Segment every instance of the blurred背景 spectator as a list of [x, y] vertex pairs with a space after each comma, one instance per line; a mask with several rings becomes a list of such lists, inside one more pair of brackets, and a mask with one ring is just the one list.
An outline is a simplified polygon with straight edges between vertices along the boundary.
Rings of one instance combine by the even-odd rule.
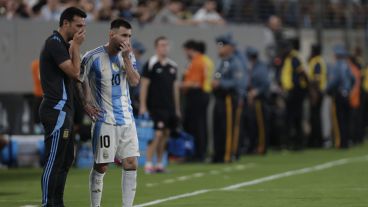
[[214, 25], [223, 25], [225, 24], [225, 20], [222, 17], [217, 11], [217, 1], [215, 0], [207, 0], [199, 10], [194, 14], [193, 19], [193, 23], [196, 24], [203, 25], [207, 24]]

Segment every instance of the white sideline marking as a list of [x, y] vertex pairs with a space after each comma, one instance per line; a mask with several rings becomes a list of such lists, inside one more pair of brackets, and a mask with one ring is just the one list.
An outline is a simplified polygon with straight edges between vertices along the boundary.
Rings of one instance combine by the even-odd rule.
[[276, 174], [253, 180], [240, 183], [217, 189], [204, 189], [196, 191], [191, 193], [187, 193], [160, 199], [145, 203], [136, 205], [133, 207], [142, 207], [149, 206], [169, 201], [189, 197], [195, 196], [213, 191], [220, 190], [232, 190], [237, 189], [243, 187], [255, 185], [265, 182], [287, 177], [304, 174], [308, 173], [322, 170], [346, 164], [351, 162], [363, 160], [366, 161], [368, 160], [368, 155], [366, 155], [361, 157], [347, 158], [342, 159], [328, 162], [310, 167], [302, 168], [303, 169], [292, 170], [281, 173]]
[[[207, 173], [205, 172], [197, 172], [190, 175], [186, 175], [175, 178], [166, 179], [159, 183], [146, 183], [146, 187], [150, 187], [149, 188], [153, 187], [157, 187], [158, 185], [165, 184], [172, 184], [176, 182], [188, 181], [189, 180], [202, 177], [208, 175], [216, 175], [224, 173], [230, 173], [230, 172], [243, 170], [255, 167], [255, 164], [253, 163], [248, 163], [250, 164], [242, 165], [244, 164], [239, 164], [233, 167], [227, 167], [223, 169], [220, 171], [216, 170], [212, 170]], [[225, 178], [228, 178], [228, 176], [224, 175]]]

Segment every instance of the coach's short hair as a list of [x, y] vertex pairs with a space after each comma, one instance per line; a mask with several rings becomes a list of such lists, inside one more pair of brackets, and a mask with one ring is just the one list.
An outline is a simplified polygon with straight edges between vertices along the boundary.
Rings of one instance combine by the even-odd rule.
[[159, 42], [159, 41], [164, 40], [168, 40], [167, 37], [163, 36], [160, 36], [156, 38], [154, 42], [154, 46], [157, 47], [157, 46]]
[[127, 29], [132, 29], [132, 27], [130, 23], [125, 20], [121, 18], [119, 18], [114, 20], [113, 20], [110, 25], [110, 29], [119, 29], [117, 28], [123, 27]]
[[86, 18], [87, 16], [87, 14], [82, 10], [78, 8], [74, 7], [70, 7], [66, 9], [62, 12], [59, 22], [59, 26], [60, 28], [63, 24], [64, 20], [71, 22], [73, 21], [74, 16], [83, 17], [81, 18]]

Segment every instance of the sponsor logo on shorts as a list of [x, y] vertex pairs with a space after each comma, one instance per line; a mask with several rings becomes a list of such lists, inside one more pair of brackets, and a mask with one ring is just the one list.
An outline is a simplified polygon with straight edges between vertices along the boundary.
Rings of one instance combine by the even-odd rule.
[[103, 150], [103, 157], [104, 159], [108, 159], [109, 157], [108, 150], [104, 149], [106, 150]]
[[67, 139], [69, 136], [69, 130], [67, 129], [65, 129], [63, 133], [63, 139]]

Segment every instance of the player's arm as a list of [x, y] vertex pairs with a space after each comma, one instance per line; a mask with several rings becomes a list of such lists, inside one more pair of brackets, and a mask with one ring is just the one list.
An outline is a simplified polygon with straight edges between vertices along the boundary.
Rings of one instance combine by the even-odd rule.
[[69, 50], [70, 52], [70, 58], [58, 64], [59, 68], [71, 78], [76, 80], [79, 81], [80, 67], [80, 46], [83, 42], [85, 38], [85, 30], [81, 30], [75, 34]]
[[80, 68], [79, 80], [76, 84], [77, 96], [78, 100], [83, 107], [83, 108], [88, 116], [95, 122], [96, 118], [99, 114], [100, 110], [96, 107], [94, 105], [92, 102], [92, 95], [91, 88], [89, 84], [88, 75], [91, 70], [93, 66], [93, 58], [87, 54], [83, 57], [83, 59]]
[[94, 122], [98, 116], [100, 112], [100, 110], [92, 104], [92, 98], [91, 91], [88, 80], [84, 80], [83, 82], [78, 82], [76, 83], [76, 87], [78, 95], [78, 98], [86, 113]]
[[139, 74], [134, 68], [129, 58], [130, 57], [123, 57], [123, 59], [127, 76], [127, 79], [129, 83], [129, 85], [133, 86], [137, 86], [138, 85], [140, 80], [140, 76]]
[[127, 75], [127, 79], [129, 83], [129, 85], [133, 86], [137, 86], [138, 85], [140, 80], [140, 76], [138, 72], [134, 68], [132, 62], [130, 58], [130, 54], [132, 50], [131, 46], [129, 43], [123, 42], [121, 45], [122, 51], [122, 55], [124, 63], [125, 69]]

